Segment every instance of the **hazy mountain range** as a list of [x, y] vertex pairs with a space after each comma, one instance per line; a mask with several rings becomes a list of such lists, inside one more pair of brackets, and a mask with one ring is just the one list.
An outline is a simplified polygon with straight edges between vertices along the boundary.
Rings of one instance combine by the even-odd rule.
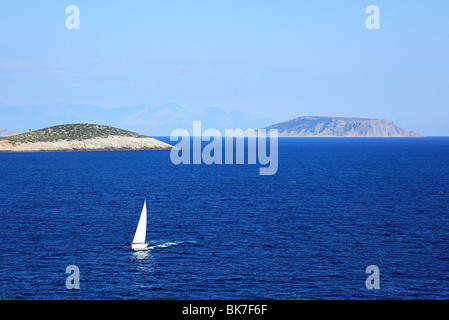
[[156, 106], [145, 104], [112, 108], [107, 109], [97, 106], [83, 105], [50, 104], [46, 105], [24, 106], [0, 104], [0, 130], [25, 132], [62, 124], [75, 123], [90, 123], [106, 125], [132, 131], [151, 136], [169, 136], [173, 129], [182, 128], [192, 132], [192, 121], [201, 120], [203, 129], [214, 128], [221, 130], [228, 128], [240, 128], [244, 130], [251, 128], [256, 129], [268, 125], [273, 122], [268, 119], [238, 111], [229, 111], [216, 107], [210, 107], [200, 112], [193, 112], [175, 103]]
[[145, 104], [110, 108], [88, 105], [49, 104], [45, 105], [27, 106], [0, 104], [0, 131], [0, 136], [7, 136], [20, 132], [25, 132], [63, 124], [78, 123], [89, 123], [105, 125], [119, 128], [150, 136], [169, 136], [173, 129], [182, 128], [192, 133], [192, 121], [201, 120], [203, 129], [214, 128], [224, 132], [224, 129], [278, 129], [280, 136], [303, 137], [313, 136], [322, 137], [340, 136], [355, 137], [361, 136], [378, 137], [412, 137], [421, 135], [412, 131], [408, 131], [397, 126], [391, 121], [379, 119], [310, 116], [300, 117], [274, 124], [272, 120], [255, 115], [239, 111], [229, 111], [216, 107], [210, 107], [200, 112], [193, 112], [175, 103], [156, 106]]
[[0, 138], [3, 137], [13, 136], [14, 135], [19, 134], [22, 132], [12, 131], [4, 130], [0, 130]]

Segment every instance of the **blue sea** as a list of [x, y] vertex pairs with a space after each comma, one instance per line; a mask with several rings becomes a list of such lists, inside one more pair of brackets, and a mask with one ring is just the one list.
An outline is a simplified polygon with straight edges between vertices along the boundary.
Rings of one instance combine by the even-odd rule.
[[[272, 176], [259, 175], [260, 165], [172, 164], [169, 151], [68, 152], [0, 154], [0, 299], [272, 299], [285, 300], [308, 299], [449, 299], [449, 137], [420, 138], [279, 138], [279, 170]], [[151, 250], [134, 252], [130, 247], [145, 198], [148, 206], [147, 238]], [[66, 288], [66, 268], [72, 265], [79, 267], [80, 288], [71, 290]], [[369, 290], [365, 284], [367, 277], [366, 268], [371, 265], [378, 266], [380, 288]]]

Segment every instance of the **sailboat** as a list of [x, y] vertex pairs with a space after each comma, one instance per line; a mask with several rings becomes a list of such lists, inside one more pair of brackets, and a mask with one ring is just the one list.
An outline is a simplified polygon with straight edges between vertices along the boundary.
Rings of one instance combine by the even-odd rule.
[[147, 218], [147, 214], [146, 199], [143, 206], [143, 207], [138, 224], [134, 237], [132, 244], [132, 249], [137, 250], [147, 249], [149, 243], [145, 243], [146, 236]]

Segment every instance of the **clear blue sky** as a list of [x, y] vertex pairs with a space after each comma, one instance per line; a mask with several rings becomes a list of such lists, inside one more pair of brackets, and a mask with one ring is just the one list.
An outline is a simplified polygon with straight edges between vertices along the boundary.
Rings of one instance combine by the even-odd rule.
[[[0, 103], [15, 105], [41, 105], [59, 103], [93, 105], [110, 108], [144, 103], [154, 105], [177, 103], [194, 112], [213, 106], [229, 111], [235, 110], [272, 119], [273, 123], [304, 115], [352, 116], [388, 119], [407, 129], [430, 135], [449, 135], [449, 1], [350, 0], [334, 1], [239, 0], [63, 1], [44, 1], [1, 1], [0, 9]], [[365, 8], [372, 3], [380, 8], [380, 30], [367, 30], [365, 26]], [[72, 3], [80, 8], [80, 30], [67, 30], [65, 8]]]

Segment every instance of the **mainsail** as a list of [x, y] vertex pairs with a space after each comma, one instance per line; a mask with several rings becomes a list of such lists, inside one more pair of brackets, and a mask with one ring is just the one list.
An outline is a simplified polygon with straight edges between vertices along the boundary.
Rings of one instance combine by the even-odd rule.
[[143, 208], [141, 214], [136, 231], [133, 241], [133, 243], [145, 243], [146, 235], [147, 219], [147, 215], [146, 200], [145, 200]]

